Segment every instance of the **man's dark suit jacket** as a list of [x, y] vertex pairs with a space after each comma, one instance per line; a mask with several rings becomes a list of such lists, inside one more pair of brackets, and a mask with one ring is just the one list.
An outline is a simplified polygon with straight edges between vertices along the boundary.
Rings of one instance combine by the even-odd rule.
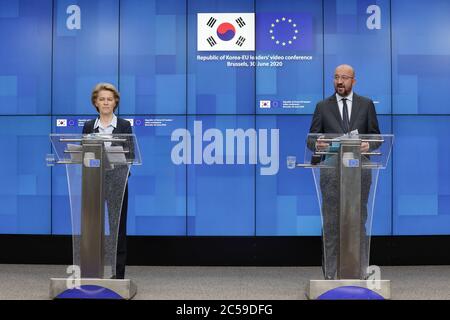
[[[310, 133], [344, 133], [343, 123], [335, 94], [322, 101], [317, 104], [312, 121], [310, 129]], [[353, 93], [353, 97], [350, 124], [350, 131], [353, 131], [357, 129], [359, 134], [380, 134], [375, 108], [372, 100]]]

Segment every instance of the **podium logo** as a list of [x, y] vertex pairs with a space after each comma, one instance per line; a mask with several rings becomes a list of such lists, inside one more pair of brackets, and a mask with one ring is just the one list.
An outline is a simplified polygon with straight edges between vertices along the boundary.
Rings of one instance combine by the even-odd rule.
[[56, 122], [56, 126], [59, 127], [67, 127], [67, 119], [57, 119]]
[[255, 17], [254, 13], [197, 13], [197, 51], [255, 51]]
[[[202, 121], [194, 121], [194, 131], [192, 136], [190, 131], [183, 128], [179, 128], [173, 131], [170, 140], [179, 142], [172, 148], [171, 157], [172, 161], [175, 165], [188, 164], [226, 165], [261, 164], [260, 175], [274, 175], [278, 173], [279, 167], [279, 129], [270, 129], [270, 137], [267, 129], [260, 129], [257, 131], [252, 128], [245, 130], [240, 128], [234, 129], [226, 129], [224, 134], [221, 130], [214, 128], [210, 128], [203, 132], [203, 126]], [[270, 139], [270, 152], [269, 149], [269, 137]], [[204, 142], [208, 143], [204, 147]]]

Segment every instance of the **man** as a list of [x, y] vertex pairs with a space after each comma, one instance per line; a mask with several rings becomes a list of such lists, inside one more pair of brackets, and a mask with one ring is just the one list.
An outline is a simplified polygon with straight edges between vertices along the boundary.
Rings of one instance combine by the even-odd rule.
[[[373, 101], [367, 98], [360, 96], [353, 92], [353, 87], [356, 82], [355, 73], [352, 67], [344, 64], [337, 67], [334, 74], [334, 83], [335, 93], [331, 96], [317, 104], [310, 128], [310, 133], [339, 134], [353, 133], [362, 134], [380, 134], [377, 117]], [[325, 279], [336, 279], [337, 259], [339, 244], [339, 203], [340, 195], [338, 171], [334, 169], [321, 169], [320, 174], [320, 181], [322, 196], [323, 240], [323, 268]], [[368, 241], [365, 234], [365, 225], [367, 218], [367, 205], [371, 183], [371, 170], [362, 170], [361, 199], [361, 278], [365, 277], [368, 260]], [[318, 150], [324, 150], [329, 147], [329, 143], [318, 140], [311, 146]], [[361, 152], [367, 152], [371, 146], [364, 141], [361, 145]]]

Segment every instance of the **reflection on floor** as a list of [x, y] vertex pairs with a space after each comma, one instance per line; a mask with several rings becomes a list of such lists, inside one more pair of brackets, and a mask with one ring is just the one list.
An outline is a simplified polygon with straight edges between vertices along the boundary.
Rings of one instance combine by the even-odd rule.
[[[244, 300], [251, 299], [262, 300], [271, 299], [294, 300], [305, 299], [305, 289], [309, 279], [322, 279], [321, 269], [317, 267], [168, 267], [128, 266], [127, 271], [127, 277], [135, 281], [138, 287], [138, 293], [134, 299], [148, 299], [153, 300], [170, 299], [178, 300], [191, 299], [195, 300], [222, 299]], [[450, 266], [416, 266], [406, 267], [381, 267], [382, 279], [388, 279], [392, 281], [391, 288], [393, 299], [450, 299]], [[65, 273], [66, 266], [28, 265], [0, 265], [0, 299], [49, 299], [49, 278], [54, 277], [68, 277]]]

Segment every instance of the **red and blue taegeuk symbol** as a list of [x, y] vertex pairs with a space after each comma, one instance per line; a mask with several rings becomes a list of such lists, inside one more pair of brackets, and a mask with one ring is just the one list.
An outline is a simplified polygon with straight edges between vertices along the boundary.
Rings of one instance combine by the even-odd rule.
[[228, 41], [234, 38], [236, 31], [233, 25], [227, 22], [220, 24], [217, 29], [217, 34], [219, 38], [223, 41]]

